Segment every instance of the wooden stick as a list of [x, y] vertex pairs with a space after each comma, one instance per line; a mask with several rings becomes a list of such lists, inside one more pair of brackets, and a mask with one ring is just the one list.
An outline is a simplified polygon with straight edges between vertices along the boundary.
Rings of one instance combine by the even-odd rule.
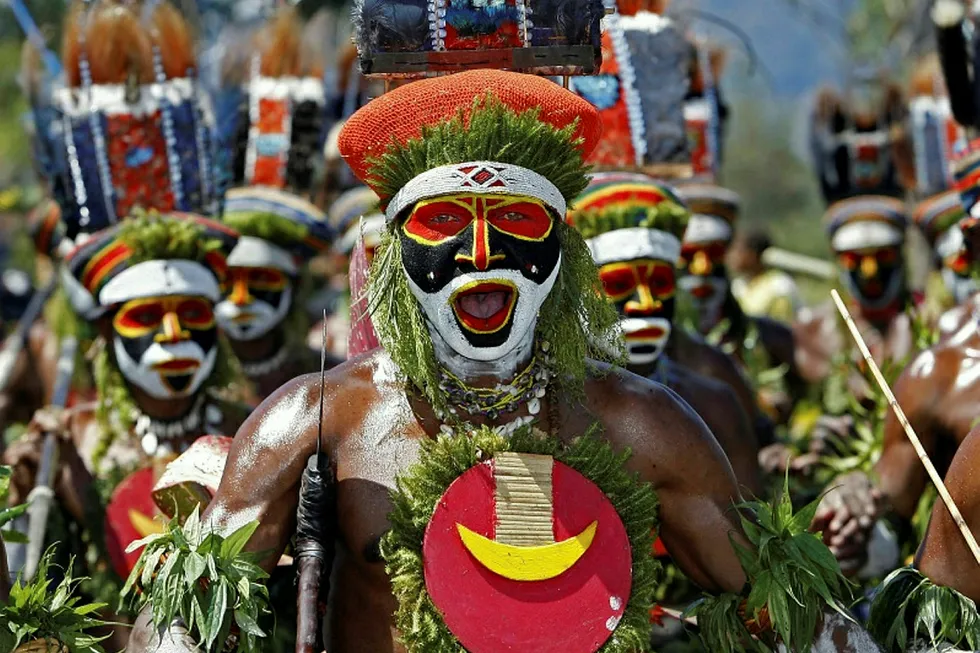
[[861, 334], [836, 289], [831, 294], [838, 310], [844, 319], [866, 362], [915, 450], [954, 521], [959, 529], [976, 561], [980, 566], [980, 547], [921, 443], [870, 353]]

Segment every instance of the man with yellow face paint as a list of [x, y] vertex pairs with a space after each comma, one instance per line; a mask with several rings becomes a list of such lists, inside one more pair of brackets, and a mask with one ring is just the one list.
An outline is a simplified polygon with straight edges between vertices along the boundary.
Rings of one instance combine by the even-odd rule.
[[688, 184], [678, 188], [679, 195], [691, 209], [692, 217], [684, 236], [680, 259], [682, 274], [679, 285], [694, 309], [697, 332], [730, 354], [742, 365], [754, 382], [766, 370], [781, 367], [785, 370], [778, 388], [757, 388], [757, 400], [761, 409], [778, 423], [786, 423], [795, 402], [804, 392], [804, 384], [797, 372], [795, 360], [795, 344], [792, 330], [772, 318], [747, 316], [733, 295], [726, 265], [726, 256], [734, 236], [734, 225], [740, 209], [740, 198], [732, 191], [712, 184]]

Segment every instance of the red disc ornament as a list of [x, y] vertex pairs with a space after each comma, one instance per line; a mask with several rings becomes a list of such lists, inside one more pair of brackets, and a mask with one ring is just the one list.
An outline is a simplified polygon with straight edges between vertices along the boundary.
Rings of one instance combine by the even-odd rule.
[[609, 639], [623, 615], [630, 594], [632, 578], [631, 547], [625, 527], [611, 502], [596, 485], [568, 466], [544, 456], [504, 455], [531, 460], [541, 471], [534, 478], [501, 472], [502, 456], [471, 468], [454, 481], [439, 501], [425, 532], [423, 548], [424, 574], [428, 593], [454, 636], [469, 653], [498, 653], [502, 651], [534, 651], [538, 653], [594, 653]]
[[151, 494], [154, 483], [153, 469], [148, 467], [131, 474], [116, 487], [107, 506], [104, 526], [107, 551], [114, 570], [121, 578], [126, 579], [138, 560], [141, 550], [128, 553], [124, 552], [130, 543], [163, 530], [162, 523], [154, 519], [159, 513]]

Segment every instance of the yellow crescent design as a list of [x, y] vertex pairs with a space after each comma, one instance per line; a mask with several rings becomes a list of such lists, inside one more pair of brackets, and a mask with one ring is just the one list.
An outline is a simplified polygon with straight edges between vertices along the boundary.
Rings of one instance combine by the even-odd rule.
[[152, 534], [158, 534], [163, 532], [163, 525], [159, 522], [135, 510], [129, 509], [129, 516], [131, 523], [141, 537], [146, 537]]
[[590, 547], [594, 539], [598, 521], [591, 524], [579, 535], [561, 542], [541, 546], [523, 547], [499, 543], [482, 536], [457, 523], [457, 528], [465, 548], [482, 564], [488, 569], [499, 575], [512, 580], [523, 581], [541, 581], [557, 577], [572, 567]]

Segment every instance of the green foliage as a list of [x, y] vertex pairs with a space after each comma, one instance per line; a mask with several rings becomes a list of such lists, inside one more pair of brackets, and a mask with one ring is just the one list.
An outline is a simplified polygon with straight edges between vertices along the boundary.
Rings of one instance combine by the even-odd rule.
[[[849, 583], [842, 574], [835, 558], [819, 538], [808, 530], [820, 503], [820, 497], [794, 514], [787, 475], [782, 493], [770, 503], [755, 501], [740, 504], [742, 529], [751, 546], [746, 547], [733, 540], [732, 544], [751, 587], [744, 608], [746, 618], [761, 622], [767, 613], [774, 633], [790, 650], [806, 653], [810, 648], [818, 621], [827, 607], [849, 617], [842, 602], [850, 597]], [[733, 630], [741, 604], [731, 595], [706, 598], [691, 611], [698, 616], [704, 645], [711, 651], [769, 650], [747, 640], [747, 630], [739, 618], [740, 628]], [[701, 622], [703, 612], [708, 620]]]
[[610, 500], [622, 520], [630, 539], [633, 559], [633, 574], [631, 594], [622, 619], [608, 642], [600, 649], [601, 653], [631, 653], [648, 650], [650, 635], [649, 611], [653, 605], [659, 564], [652, 555], [653, 535], [659, 503], [653, 489], [625, 469], [630, 452], [616, 453], [593, 429], [569, 445], [525, 426], [508, 439], [484, 426], [465, 437], [441, 436], [434, 440], [423, 440], [418, 463], [398, 477], [396, 489], [392, 494], [393, 508], [389, 516], [392, 527], [382, 539], [381, 548], [398, 606], [395, 616], [396, 624], [409, 651], [415, 652], [442, 651], [464, 651], [446, 625], [425, 589], [422, 549], [425, 531], [437, 503], [451, 483], [467, 470], [505, 451], [549, 455], [573, 468], [597, 485]]
[[222, 217], [222, 221], [242, 235], [262, 239], [288, 250], [304, 240], [308, 234], [308, 229], [304, 225], [270, 212], [227, 212]]
[[0, 605], [0, 650], [11, 651], [22, 644], [39, 639], [53, 640], [66, 646], [71, 653], [104, 653], [99, 643], [103, 639], [86, 634], [91, 629], [105, 624], [93, 615], [106, 605], [99, 603], [83, 604], [75, 594], [80, 580], [72, 579], [72, 564], [68, 566], [64, 579], [53, 588], [48, 577], [56, 547], [51, 547], [44, 553], [34, 580], [24, 583], [20, 578], [12, 585], [8, 602]]
[[[0, 529], [2, 528], [25, 513], [28, 508], [28, 503], [13, 507], [7, 507], [9, 492], [9, 487], [12, 470], [9, 466], [4, 466], [0, 465]], [[6, 542], [25, 543], [27, 538], [21, 533], [8, 529], [4, 530], [0, 530], [0, 535]]]
[[574, 139], [577, 122], [559, 130], [539, 120], [540, 108], [517, 113], [488, 93], [474, 99], [468, 120], [462, 110], [453, 118], [423, 129], [420, 137], [401, 144], [394, 140], [382, 155], [370, 160], [372, 184], [382, 197], [390, 197], [418, 175], [435, 167], [471, 161], [493, 161], [520, 166], [531, 170], [549, 179], [569, 203], [585, 188], [587, 167]]
[[[557, 281], [540, 310], [536, 333], [538, 343], [550, 342], [555, 382], [561, 385], [563, 392], [575, 398], [582, 397], [590, 359], [620, 363], [626, 356], [621, 334], [615, 327], [619, 319], [614, 307], [605, 299], [593, 259], [582, 237], [563, 221], [555, 223], [561, 243], [562, 259]], [[445, 394], [438, 386], [439, 370], [428, 329], [419, 304], [409, 288], [407, 275], [403, 267], [400, 241], [390, 230], [384, 232], [372, 266], [367, 290], [371, 317], [381, 343], [401, 371], [439, 413], [449, 413]]]
[[[855, 471], [871, 473], [882, 453], [885, 421], [892, 409], [883, 393], [869, 390], [877, 385], [870, 371], [852, 357], [843, 354], [831, 377], [827, 382], [827, 388], [834, 393], [825, 408], [832, 415], [849, 414], [854, 420], [854, 429], [845, 437], [831, 436], [828, 442], [832, 453], [821, 457], [819, 474], [823, 482], [828, 483], [839, 476]], [[879, 368], [891, 388], [905, 368], [907, 358], [901, 361], [887, 360]], [[868, 394], [852, 392], [847, 378], [856, 376], [863, 378], [869, 389]]]
[[152, 608], [152, 621], [156, 628], [169, 626], [176, 618], [180, 617], [206, 653], [214, 653], [222, 649], [234, 623], [240, 630], [239, 652], [256, 652], [260, 650], [260, 641], [268, 635], [258, 626], [259, 616], [269, 612], [269, 592], [262, 581], [269, 577], [258, 564], [265, 554], [245, 552], [244, 548], [259, 524], [253, 521], [225, 537], [203, 527], [196, 507], [181, 527], [175, 517], [163, 533], [154, 534], [128, 545], [127, 553], [145, 547], [122, 592], [121, 600], [131, 600], [137, 608], [149, 600]]
[[574, 213], [573, 224], [585, 240], [616, 230], [636, 227], [656, 229], [682, 237], [689, 221], [691, 213], [684, 207], [669, 200], [652, 207], [639, 206], [633, 207], [616, 206], [601, 210], [593, 210]]
[[959, 649], [980, 650], [980, 620], [975, 602], [951, 588], [936, 585], [914, 568], [902, 568], [891, 573], [872, 602], [868, 625], [869, 633], [884, 645], [886, 651], [898, 653], [914, 648], [913, 642], [926, 643], [930, 649], [940, 650], [942, 644], [948, 644]]
[[222, 245], [217, 240], [204, 238], [204, 229], [198, 224], [189, 220], [168, 219], [154, 212], [137, 210], [122, 223], [116, 239], [131, 248], [133, 263], [161, 259], [182, 259], [203, 262], [207, 254], [220, 249]]

